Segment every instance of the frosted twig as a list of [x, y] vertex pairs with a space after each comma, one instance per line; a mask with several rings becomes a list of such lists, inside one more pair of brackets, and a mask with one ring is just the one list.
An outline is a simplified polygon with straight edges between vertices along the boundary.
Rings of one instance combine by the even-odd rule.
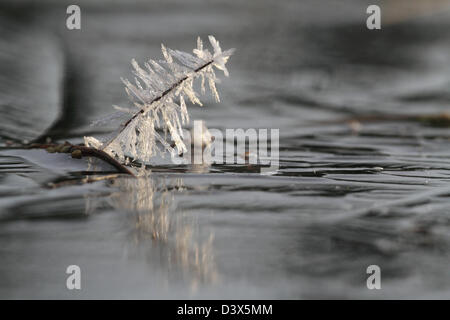
[[[219, 98], [215, 85], [218, 81], [213, 67], [223, 71], [228, 77], [228, 71], [225, 66], [234, 49], [222, 51], [218, 42], [213, 36], [209, 36], [209, 40], [213, 49], [213, 53], [203, 47], [203, 43], [199, 37], [197, 41], [197, 48], [193, 50], [194, 56], [188, 53], [170, 49], [162, 45], [164, 60], [158, 61], [150, 60], [144, 64], [145, 69], [138, 65], [136, 61], [132, 60], [133, 71], [136, 77], [135, 84], [126, 79], [122, 79], [125, 89], [131, 100], [136, 111], [116, 132], [110, 140], [100, 141], [92, 137], [85, 137], [86, 146], [96, 148], [105, 152], [122, 163], [126, 163], [129, 156], [142, 162], [148, 162], [158, 149], [157, 142], [173, 154], [176, 148], [179, 154], [188, 151], [182, 139], [183, 135], [182, 126], [189, 121], [185, 98], [194, 104], [202, 105], [193, 88], [194, 80], [200, 78], [201, 91], [205, 92], [205, 81], [207, 81], [211, 92], [217, 103]], [[165, 140], [168, 132], [174, 142], [173, 147]], [[116, 109], [130, 114], [130, 109], [116, 108]], [[157, 133], [158, 128], [163, 130], [164, 136]], [[174, 61], [174, 57], [178, 62]]]
[[119, 171], [117, 172], [128, 174], [134, 176], [136, 175], [133, 172], [113, 158], [105, 152], [101, 150], [91, 147], [79, 145], [74, 145], [67, 142], [63, 144], [46, 144], [34, 143], [27, 146], [30, 149], [45, 149], [50, 152], [72, 153], [73, 158], [74, 156], [74, 151], [78, 151], [80, 156], [85, 156], [98, 158], [111, 165]]

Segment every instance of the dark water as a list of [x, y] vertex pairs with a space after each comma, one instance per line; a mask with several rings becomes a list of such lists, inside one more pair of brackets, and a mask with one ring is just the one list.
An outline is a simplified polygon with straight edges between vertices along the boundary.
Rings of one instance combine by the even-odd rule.
[[[209, 128], [280, 128], [280, 169], [275, 175], [262, 176], [246, 165], [179, 166], [163, 165], [155, 167], [147, 178], [110, 177], [105, 173], [87, 176], [88, 163], [55, 153], [0, 148], [0, 298], [450, 298], [450, 131], [448, 126], [438, 126], [420, 121], [403, 121], [399, 115], [428, 115], [450, 110], [450, 13], [447, 1], [429, 1], [424, 10], [415, 0], [402, 7], [381, 3], [384, 19], [381, 31], [369, 31], [365, 26], [366, 1], [249, 1], [137, 2], [133, 5], [82, 1], [82, 31], [65, 30], [65, 3], [46, 1], [39, 5], [23, 1], [3, 1], [0, 5], [0, 140], [31, 140], [49, 136], [58, 141], [79, 142], [83, 136], [108, 132], [108, 127], [92, 128], [88, 123], [111, 111], [111, 104], [126, 105], [126, 97], [119, 77], [131, 77], [129, 61], [134, 58], [141, 62], [150, 57], [160, 57], [160, 43], [190, 52], [197, 36], [215, 35], [224, 48], [237, 48], [229, 63], [230, 76], [219, 85], [222, 103], [216, 104], [206, 96], [204, 108], [190, 107], [191, 119], [204, 119]], [[82, 290], [74, 292], [66, 289], [67, 265], [80, 265], [82, 276]], [[382, 290], [366, 289], [366, 267], [373, 264], [381, 266]], [[349, 123], [347, 119], [369, 116], [371, 120]]]

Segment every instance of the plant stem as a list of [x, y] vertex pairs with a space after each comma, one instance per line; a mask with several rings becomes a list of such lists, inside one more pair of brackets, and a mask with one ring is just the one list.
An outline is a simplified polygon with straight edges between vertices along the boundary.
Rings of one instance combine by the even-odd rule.
[[[151, 105], [156, 102], [160, 100], [168, 94], [173, 90], [180, 85], [192, 75], [197, 73], [213, 63], [215, 61], [213, 60], [212, 60], [193, 70], [192, 74], [190, 74], [182, 78], [175, 83], [169, 88], [162, 93], [157, 97], [153, 99], [149, 105]], [[132, 116], [129, 120], [124, 123], [122, 127], [119, 131], [118, 134], [120, 134], [135, 118], [141, 114], [145, 113], [145, 108], [142, 108]], [[115, 138], [111, 140], [102, 147], [103, 150], [110, 145]]]
[[[101, 150], [81, 145], [75, 145], [68, 143], [64, 144], [70, 147], [69, 152], [76, 150], [80, 150], [83, 156], [89, 156], [97, 158], [102, 160], [111, 165], [119, 171], [117, 172], [128, 174], [134, 176], [136, 175], [126, 167], [105, 152]], [[61, 145], [55, 144], [43, 144], [35, 143], [30, 145], [26, 146], [27, 148], [32, 149], [36, 148], [41, 149], [46, 149], [50, 147], [56, 148]]]

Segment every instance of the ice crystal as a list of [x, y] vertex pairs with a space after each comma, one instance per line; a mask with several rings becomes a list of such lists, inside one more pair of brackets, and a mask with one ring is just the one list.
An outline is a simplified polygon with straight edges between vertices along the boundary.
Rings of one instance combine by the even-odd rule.
[[[162, 53], [165, 59], [160, 61], [150, 60], [141, 67], [133, 58], [132, 63], [135, 82], [133, 83], [126, 79], [122, 79], [125, 89], [133, 104], [133, 108], [113, 107], [120, 113], [131, 114], [131, 118], [120, 126], [109, 140], [102, 142], [92, 137], [85, 137], [85, 144], [104, 151], [122, 162], [127, 162], [129, 157], [142, 162], [148, 162], [156, 152], [167, 150], [173, 154], [187, 152], [186, 147], [183, 141], [183, 133], [182, 126], [190, 121], [186, 105], [186, 101], [203, 106], [193, 87], [195, 79], [199, 79], [202, 94], [206, 91], [205, 82], [207, 82], [212, 95], [218, 103], [219, 97], [216, 87], [217, 80], [214, 67], [224, 72], [225, 76], [228, 76], [228, 71], [225, 65], [234, 49], [222, 51], [219, 42], [212, 36], [208, 36], [213, 52], [203, 48], [202, 40], [198, 37], [197, 48], [193, 50], [194, 55], [184, 52], [167, 48], [162, 44]], [[158, 141], [163, 146], [163, 150], [158, 149]], [[168, 132], [173, 143], [168, 142]]]

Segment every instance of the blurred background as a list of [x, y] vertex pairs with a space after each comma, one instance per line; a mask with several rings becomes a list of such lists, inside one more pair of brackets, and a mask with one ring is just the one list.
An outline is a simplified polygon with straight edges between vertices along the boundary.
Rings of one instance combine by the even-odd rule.
[[[220, 0], [110, 1], [0, 0], [0, 260], [0, 298], [372, 298], [450, 298], [450, 243], [450, 151], [448, 119], [450, 92], [450, 0], [407, 0], [385, 1], [347, 0], [224, 1]], [[205, 96], [205, 107], [190, 106], [191, 119], [204, 119], [209, 128], [280, 128], [280, 170], [275, 176], [263, 177], [247, 166], [178, 167], [171, 165], [155, 167], [150, 177], [142, 182], [123, 177], [86, 182], [86, 164], [66, 163], [62, 157], [9, 149], [9, 141], [37, 141], [49, 137], [56, 141], [80, 142], [83, 136], [109, 132], [114, 126], [92, 127], [89, 123], [111, 112], [113, 104], [127, 106], [128, 100], [119, 77], [133, 78], [130, 62], [133, 57], [140, 63], [161, 57], [160, 44], [190, 53], [198, 35], [205, 39], [210, 34], [216, 36], [223, 49], [237, 48], [229, 62], [230, 78], [223, 78], [218, 87], [221, 104]], [[81, 265], [83, 289], [75, 292], [65, 289], [65, 268], [71, 264]], [[366, 268], [375, 263], [382, 269], [382, 290], [366, 289]], [[71, 3], [81, 7], [81, 30], [66, 29], [67, 8]], [[367, 8], [372, 3], [381, 7], [381, 30], [366, 29]]]

